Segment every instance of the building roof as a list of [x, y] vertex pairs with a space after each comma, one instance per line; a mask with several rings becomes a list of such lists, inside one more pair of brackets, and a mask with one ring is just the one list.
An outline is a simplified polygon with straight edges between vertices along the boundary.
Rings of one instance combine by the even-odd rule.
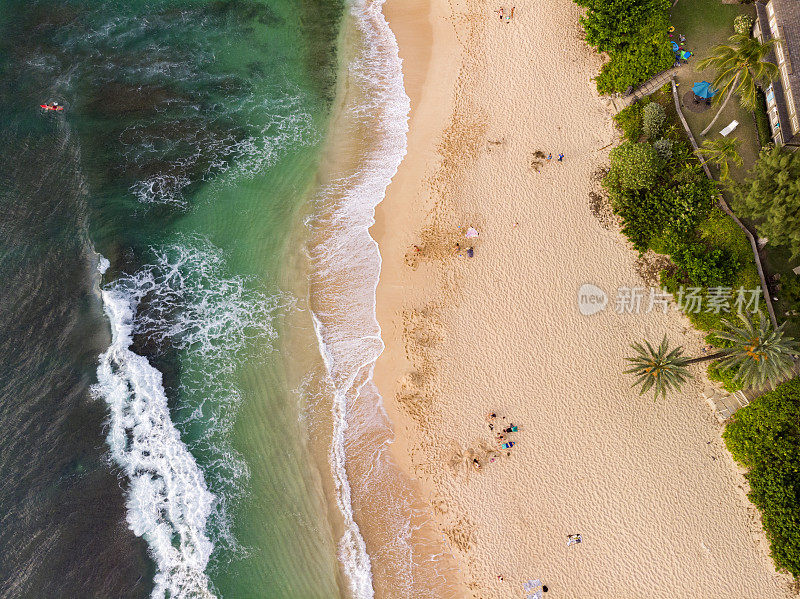
[[[787, 92], [792, 94], [795, 106], [800, 110], [800, 0], [769, 0], [774, 12], [778, 31], [778, 35], [787, 65], [788, 79], [790, 90], [786, 90], [780, 77], [773, 82], [780, 121], [785, 143], [795, 143], [800, 142], [800, 132], [793, 136], [785, 98]], [[767, 10], [765, 5], [757, 2], [756, 7], [763, 41], [772, 39]], [[770, 53], [769, 59], [777, 64], [774, 53]]]

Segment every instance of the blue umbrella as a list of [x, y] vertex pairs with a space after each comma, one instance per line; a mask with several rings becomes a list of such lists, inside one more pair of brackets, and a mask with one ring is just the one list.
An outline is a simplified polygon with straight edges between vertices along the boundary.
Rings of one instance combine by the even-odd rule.
[[718, 91], [718, 90], [712, 88], [710, 83], [706, 81], [702, 81], [694, 84], [693, 87], [693, 91], [695, 95], [701, 98], [708, 99], [712, 98]]

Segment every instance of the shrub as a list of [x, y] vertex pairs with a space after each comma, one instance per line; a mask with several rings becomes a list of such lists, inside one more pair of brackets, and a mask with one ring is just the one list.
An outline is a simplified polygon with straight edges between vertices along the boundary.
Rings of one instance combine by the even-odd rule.
[[662, 138], [657, 140], [653, 143], [653, 147], [657, 154], [662, 160], [667, 161], [672, 157], [673, 142], [668, 139]]
[[734, 27], [735, 33], [745, 35], [750, 35], [754, 23], [754, 19], [748, 15], [743, 14], [737, 16], [734, 20]]
[[654, 238], [660, 235], [667, 217], [665, 213], [661, 194], [656, 190], [630, 190], [616, 194], [613, 198], [614, 211], [623, 219], [622, 232], [639, 252], [645, 252]]
[[723, 433], [723, 438], [734, 459], [749, 471], [745, 474], [751, 488], [747, 496], [761, 511], [763, 527], [769, 540], [771, 555], [777, 568], [787, 570], [796, 577], [800, 576], [800, 470], [797, 465], [800, 461], [800, 380], [794, 379], [779, 386], [774, 390], [759, 397], [737, 412]]
[[645, 38], [641, 40], [634, 40], [627, 46], [610, 54], [610, 61], [603, 66], [600, 73], [595, 80], [599, 93], [606, 94], [623, 92], [647, 80], [658, 73], [672, 66], [675, 58], [665, 30], [655, 36], [638, 36]]
[[656, 21], [664, 25], [663, 30], [667, 29], [669, 25], [667, 22], [671, 3], [669, 0], [574, 0], [576, 4], [586, 9], [585, 15], [580, 18], [580, 22], [584, 29], [586, 42], [601, 52], [610, 52], [631, 44], [631, 40]]
[[707, 375], [710, 380], [721, 382], [723, 386], [729, 393], [733, 393], [743, 388], [740, 382], [733, 380], [738, 371], [738, 367], [723, 369], [718, 368], [718, 362], [714, 360], [707, 368]]
[[608, 52], [610, 59], [596, 79], [597, 88], [602, 93], [621, 92], [644, 81], [672, 65], [673, 55], [667, 34], [669, 23], [670, 0], [574, 0], [576, 4], [587, 9], [580, 21], [585, 33], [585, 41], [600, 52]]
[[690, 285], [700, 287], [710, 287], [731, 285], [740, 266], [739, 261], [729, 253], [719, 248], [710, 248], [704, 244], [693, 242], [687, 243], [681, 239], [675, 239], [670, 250], [670, 254], [673, 261], [687, 278]]
[[607, 189], [614, 191], [648, 189], [654, 186], [658, 175], [663, 165], [652, 146], [648, 144], [625, 141], [610, 152], [610, 170], [603, 182]]
[[643, 133], [648, 139], [652, 139], [660, 132], [666, 118], [666, 113], [664, 107], [657, 103], [651, 102], [644, 107], [642, 115], [642, 125]]
[[713, 198], [716, 191], [715, 183], [703, 176], [698, 176], [694, 167], [687, 165], [678, 171], [673, 180], [673, 187], [664, 192], [664, 199], [669, 214], [667, 227], [679, 235], [685, 236], [691, 234], [702, 220], [708, 216], [713, 204]]
[[644, 107], [650, 103], [650, 99], [646, 97], [635, 102], [622, 110], [613, 117], [618, 127], [623, 131], [625, 139], [634, 142], [638, 142], [642, 135], [642, 115]]

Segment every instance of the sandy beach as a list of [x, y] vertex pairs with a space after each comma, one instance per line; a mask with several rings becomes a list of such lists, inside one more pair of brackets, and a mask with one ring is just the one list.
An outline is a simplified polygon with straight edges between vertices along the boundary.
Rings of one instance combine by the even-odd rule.
[[[591, 80], [601, 62], [581, 40], [577, 7], [568, 0], [532, 0], [516, 5], [512, 22], [501, 22], [494, 3], [390, 0], [384, 11], [398, 40], [411, 112], [408, 152], [378, 211], [372, 232], [383, 256], [376, 310], [386, 348], [373, 375], [395, 430], [394, 459], [417, 482], [446, 546], [458, 563], [458, 594], [470, 597], [524, 597], [523, 582], [537, 578], [550, 588], [546, 597], [684, 598], [787, 597], [787, 582], [774, 572], [756, 510], [746, 501], [743, 482], [720, 438], [721, 429], [699, 393], [707, 383], [701, 369], [682, 394], [654, 401], [650, 395], [640, 398], [623, 372], [631, 341], [667, 337], [697, 356], [703, 340], [676, 312], [615, 313], [617, 288], [645, 285], [636, 268], [637, 255], [620, 234], [592, 209], [597, 176], [617, 138], [608, 101], [598, 96]], [[588, 282], [608, 293], [608, 307], [591, 317], [580, 314], [577, 304], [578, 289]], [[520, 430], [507, 436], [517, 445], [491, 460], [495, 431], [512, 421]], [[583, 542], [567, 547], [567, 535], [580, 532]], [[464, 238], [468, 226], [477, 229], [478, 239]], [[498, 414], [493, 432], [485, 415]], [[483, 464], [479, 471], [471, 466], [473, 456]]]

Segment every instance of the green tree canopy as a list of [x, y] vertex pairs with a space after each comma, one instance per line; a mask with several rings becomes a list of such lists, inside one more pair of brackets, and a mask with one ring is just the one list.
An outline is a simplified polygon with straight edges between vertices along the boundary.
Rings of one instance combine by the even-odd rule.
[[800, 577], [800, 467], [800, 379], [796, 378], [781, 385], [774, 390], [759, 397], [737, 412], [723, 433], [724, 440], [734, 459], [750, 471], [746, 474], [750, 489], [748, 496], [761, 511], [763, 527], [769, 540], [771, 554], [776, 567], [786, 569], [796, 577]]
[[670, 5], [669, 0], [575, 0], [576, 4], [587, 9], [585, 15], [580, 20], [586, 35], [586, 42], [602, 52], [611, 52], [640, 39], [642, 31], [653, 28], [654, 23], [665, 31], [669, 28], [666, 21]]
[[734, 380], [740, 380], [745, 385], [753, 387], [763, 387], [768, 383], [779, 383], [790, 376], [794, 365], [793, 356], [798, 350], [798, 344], [794, 339], [785, 335], [784, 330], [786, 323], [782, 323], [777, 329], [773, 327], [771, 321], [759, 311], [757, 322], [740, 314], [741, 323], [738, 324], [723, 320], [726, 330], [715, 331], [716, 336], [729, 342], [728, 354], [719, 363], [719, 369], [737, 369]]
[[650, 144], [636, 143], [629, 141], [625, 141], [610, 152], [610, 170], [604, 181], [604, 185], [611, 191], [635, 190], [652, 188], [663, 165], [655, 150]]
[[644, 345], [635, 342], [631, 345], [636, 355], [626, 358], [631, 364], [631, 368], [624, 372], [635, 376], [634, 386], [640, 386], [640, 396], [652, 388], [656, 399], [660, 395], [664, 398], [668, 391], [679, 391], [683, 384], [691, 376], [687, 368], [690, 360], [684, 357], [682, 346], [670, 349], [666, 335], [656, 349], [647, 340]]
[[800, 255], [800, 154], [776, 147], [761, 151], [759, 158], [737, 196], [737, 209], [743, 216], [757, 221], [757, 230], [761, 236], [768, 237], [773, 244], [789, 248], [794, 258]]
[[624, 91], [628, 88], [639, 84], [656, 74], [672, 66], [675, 58], [666, 33], [665, 25], [663, 29], [656, 29], [654, 33], [651, 28], [644, 30], [628, 44], [612, 52], [610, 61], [604, 65], [596, 79], [597, 88], [600, 93], [605, 94]]
[[739, 313], [741, 325], [723, 319], [724, 330], [713, 331], [716, 336], [729, 342], [730, 346], [709, 355], [689, 359], [683, 356], [683, 348], [679, 346], [671, 349], [665, 335], [660, 345], [655, 349], [649, 342], [632, 344], [635, 354], [625, 359], [632, 365], [625, 373], [635, 375], [633, 386], [640, 386], [640, 396], [652, 388], [656, 397], [671, 391], [679, 391], [683, 384], [691, 375], [687, 368], [691, 364], [720, 358], [719, 369], [736, 369], [735, 377], [746, 387], [762, 387], [767, 382], [778, 383], [790, 376], [793, 363], [793, 354], [798, 351], [798, 342], [784, 334], [785, 323], [774, 329], [770, 320], [760, 313], [756, 322], [750, 316]]
[[668, 37], [670, 0], [573, 0], [580, 6], [586, 8], [586, 13], [581, 19], [586, 42], [601, 52], [607, 52], [611, 60], [603, 66], [596, 80], [599, 93], [621, 92], [646, 80], [650, 77], [672, 65], [674, 58]]

